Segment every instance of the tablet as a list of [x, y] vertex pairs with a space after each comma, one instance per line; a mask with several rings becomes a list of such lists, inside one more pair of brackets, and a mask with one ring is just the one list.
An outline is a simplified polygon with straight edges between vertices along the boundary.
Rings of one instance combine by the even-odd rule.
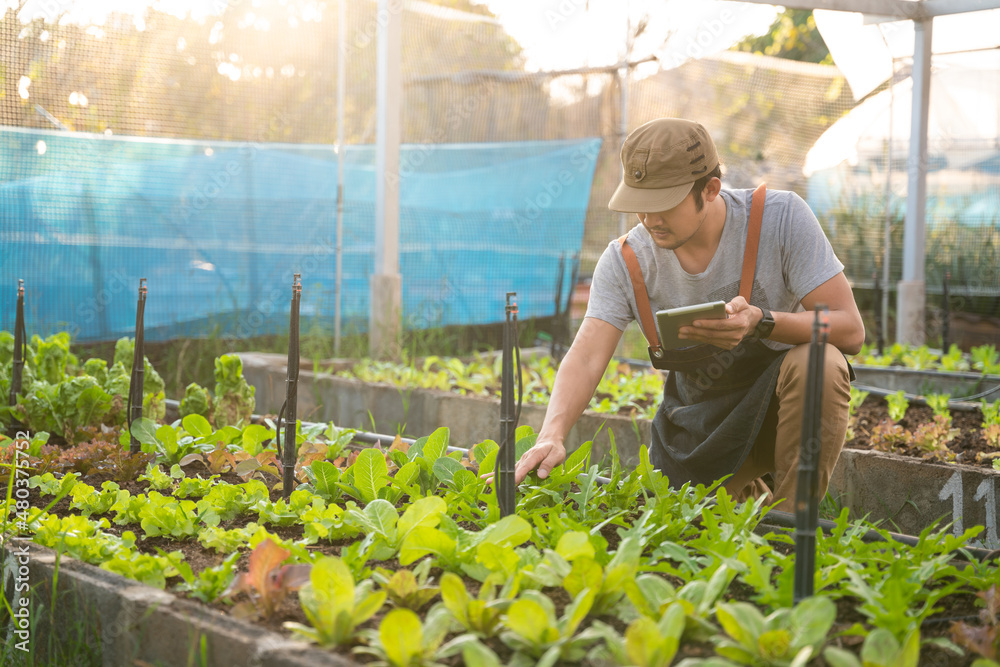
[[692, 324], [695, 320], [708, 319], [727, 319], [724, 301], [711, 302], [658, 311], [656, 315], [657, 325], [661, 344], [664, 349], [675, 349], [693, 346], [700, 343], [689, 339], [679, 339], [678, 332], [680, 327]]

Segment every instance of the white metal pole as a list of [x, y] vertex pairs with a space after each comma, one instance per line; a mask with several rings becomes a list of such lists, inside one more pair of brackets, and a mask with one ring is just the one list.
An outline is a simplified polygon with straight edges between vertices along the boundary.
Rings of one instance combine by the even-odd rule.
[[379, 0], [378, 7], [376, 116], [377, 120], [376, 143], [375, 268], [370, 291], [369, 345], [372, 356], [383, 359], [397, 353], [401, 330], [401, 281], [398, 252], [399, 232], [399, 180], [401, 125], [400, 119], [401, 69], [402, 3]]
[[890, 84], [890, 108], [887, 150], [886, 188], [885, 193], [885, 217], [882, 268], [881, 321], [880, 325], [883, 336], [888, 337], [889, 300], [891, 275], [891, 233], [893, 192], [892, 188], [893, 168], [893, 153], [895, 100], [896, 68], [896, 62], [894, 58], [892, 69], [893, 74]]
[[[619, 150], [628, 133], [628, 105], [629, 83], [629, 62], [631, 51], [631, 44], [632, 38], [631, 33], [630, 4], [628, 1], [625, 8], [626, 14], [626, 29], [624, 53], [622, 60], [622, 65], [619, 71], [620, 89], [620, 137]], [[624, 235], [627, 230], [628, 214], [620, 212], [618, 236]], [[620, 165], [620, 179], [624, 179], [624, 165]]]
[[336, 149], [338, 164], [337, 193], [336, 244], [335, 313], [334, 334], [335, 356], [339, 358], [341, 351], [342, 303], [343, 251], [343, 206], [344, 194], [343, 190], [345, 153], [344, 142], [344, 130], [347, 46], [346, 41], [346, 8], [347, 0], [339, 0], [339, 8], [338, 39], [339, 43], [337, 91], [337, 138]]
[[925, 338], [925, 234], [929, 99], [931, 68], [932, 18], [914, 22], [915, 40], [912, 73], [912, 112], [908, 175], [907, 209], [905, 223], [903, 249], [903, 272], [897, 295], [897, 341], [914, 345], [923, 345]]

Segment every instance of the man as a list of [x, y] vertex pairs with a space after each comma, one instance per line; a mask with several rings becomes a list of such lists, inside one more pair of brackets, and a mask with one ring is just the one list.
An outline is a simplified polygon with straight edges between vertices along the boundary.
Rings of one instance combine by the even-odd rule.
[[[542, 479], [565, 459], [564, 439], [591, 399], [624, 330], [631, 320], [640, 320], [647, 339], [657, 342], [651, 311], [721, 300], [726, 302], [727, 319], [702, 319], [680, 329], [680, 338], [690, 342], [691, 349], [660, 350], [653, 363], [669, 370], [661, 404], [653, 422], [650, 461], [667, 475], [674, 487], [689, 481], [707, 484], [731, 474], [724, 486], [740, 500], [762, 496], [781, 501], [777, 509], [793, 509], [809, 346], [816, 304], [829, 307], [830, 334], [825, 356], [821, 449], [818, 463], [820, 491], [824, 495], [846, 435], [851, 372], [843, 353], [857, 353], [864, 341], [864, 326], [842, 267], [808, 205], [793, 192], [722, 190], [719, 159], [712, 139], [701, 124], [681, 119], [657, 119], [629, 134], [620, 153], [625, 176], [608, 204], [611, 210], [636, 214], [640, 223], [621, 239], [610, 242], [595, 270], [586, 316], [558, 372], [544, 422], [535, 445], [519, 459], [515, 472], [516, 484], [535, 468]], [[766, 202], [758, 219], [759, 243], [748, 242], [752, 203]], [[772, 474], [773, 491], [761, 477]], [[745, 251], [756, 248], [756, 259]]]

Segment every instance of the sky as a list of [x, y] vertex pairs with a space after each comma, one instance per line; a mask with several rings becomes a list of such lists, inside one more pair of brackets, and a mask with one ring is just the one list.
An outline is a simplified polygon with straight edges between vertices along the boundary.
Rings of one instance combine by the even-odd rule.
[[[635, 41], [630, 54], [634, 61], [654, 54], [659, 57], [662, 67], [674, 67], [687, 60], [726, 49], [745, 35], [765, 33], [779, 11], [773, 6], [713, 0], [519, 0], [474, 0], [488, 6], [512, 37], [523, 46], [528, 71], [551, 70], [615, 64], [624, 56], [627, 32], [645, 19], [648, 26]], [[144, 29], [143, 16], [149, 8], [180, 16], [190, 15], [198, 21], [222, 12], [228, 4], [239, 2], [252, 11], [253, 0], [28, 0], [20, 15], [23, 22], [38, 16], [65, 22], [103, 24], [111, 13], [132, 13], [139, 29]], [[18, 0], [1, 0], [5, 5], [16, 8]], [[311, 0], [303, 0], [300, 4], [319, 4]]]

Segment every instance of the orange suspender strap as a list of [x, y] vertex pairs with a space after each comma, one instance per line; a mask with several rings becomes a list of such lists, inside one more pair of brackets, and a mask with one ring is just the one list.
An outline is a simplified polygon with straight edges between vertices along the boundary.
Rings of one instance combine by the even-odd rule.
[[623, 255], [633, 286], [634, 295], [639, 311], [641, 328], [651, 348], [657, 353], [661, 347], [647, 292], [641, 270], [634, 252], [628, 244], [627, 233], [619, 239]]
[[749, 303], [753, 286], [762, 220], [766, 194], [766, 184], [760, 184], [753, 194], [749, 219], [746, 244], [741, 276], [739, 295], [743, 297]]
[[[656, 326], [644, 281], [635, 253], [628, 244], [626, 232], [619, 241], [632, 284], [637, 306], [639, 310], [641, 328], [653, 352], [659, 352], [661, 347]], [[761, 184], [753, 193], [741, 277], [739, 294], [749, 301], [752, 290], [766, 193], [766, 184]]]

